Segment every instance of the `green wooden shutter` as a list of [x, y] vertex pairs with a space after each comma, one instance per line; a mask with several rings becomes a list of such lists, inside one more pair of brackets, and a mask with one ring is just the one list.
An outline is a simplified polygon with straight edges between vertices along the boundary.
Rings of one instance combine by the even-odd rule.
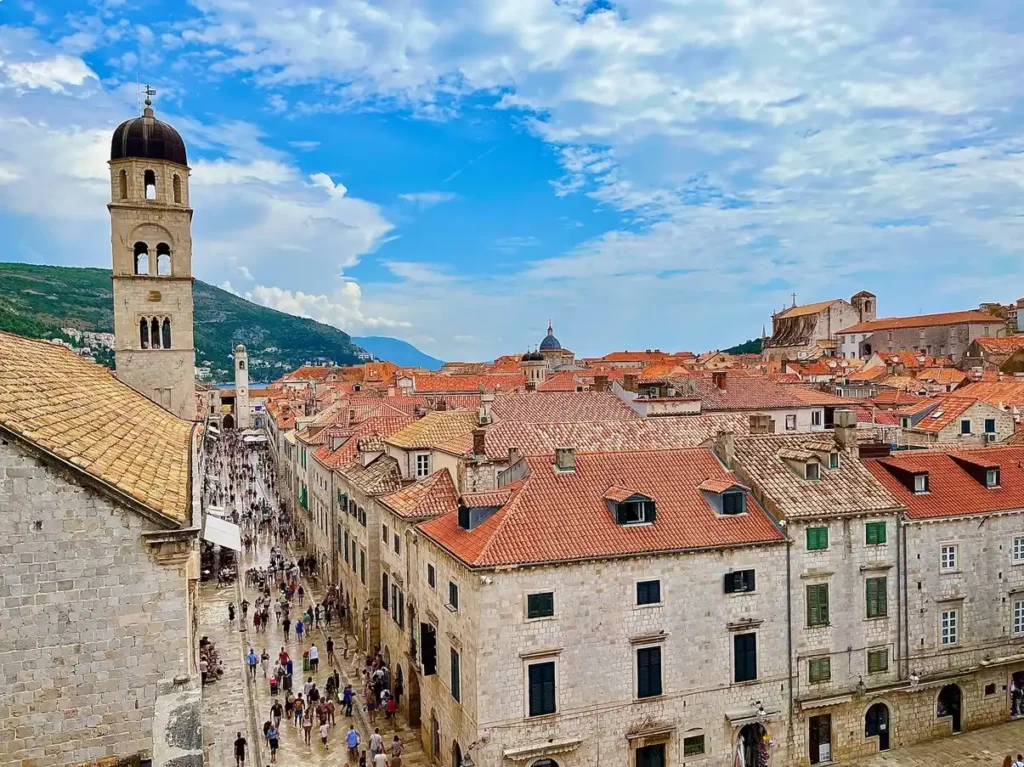
[[807, 550], [822, 550], [828, 548], [828, 527], [815, 527], [813, 528], [807, 528], [806, 532]]
[[811, 627], [828, 625], [829, 619], [828, 586], [823, 584], [813, 585], [807, 587], [807, 625]]
[[887, 580], [884, 576], [879, 578], [870, 578], [866, 580], [866, 596], [867, 618], [881, 617], [887, 615]]
[[886, 522], [870, 522], [866, 524], [866, 543], [869, 545], [878, 545], [886, 542]]

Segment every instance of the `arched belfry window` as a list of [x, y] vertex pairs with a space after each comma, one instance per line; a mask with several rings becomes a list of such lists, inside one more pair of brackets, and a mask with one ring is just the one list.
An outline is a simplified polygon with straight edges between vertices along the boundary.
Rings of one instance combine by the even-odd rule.
[[146, 318], [142, 318], [139, 323], [140, 329], [140, 349], [149, 349], [149, 323]]
[[161, 327], [160, 320], [156, 318], [153, 318], [151, 324], [151, 348], [156, 349], [162, 348], [160, 343], [161, 339]]
[[174, 203], [179, 204], [182, 202], [181, 180], [179, 175], [175, 174], [172, 181], [173, 195], [173, 199]]
[[171, 324], [169, 318], [164, 318], [162, 326], [162, 348], [167, 349], [171, 349]]
[[243, 360], [239, 360], [239, 370], [245, 370], [245, 361]]
[[148, 247], [145, 242], [136, 242], [134, 246], [134, 273], [137, 275], [149, 275], [149, 258]]
[[172, 272], [170, 246], [166, 243], [159, 243], [157, 246], [157, 275], [162, 276], [170, 276]]
[[146, 170], [144, 173], [144, 178], [145, 198], [148, 200], [155, 200], [157, 196], [156, 181], [155, 171], [151, 170]]
[[119, 173], [119, 200], [125, 200], [128, 198], [128, 183], [126, 170], [122, 169]]

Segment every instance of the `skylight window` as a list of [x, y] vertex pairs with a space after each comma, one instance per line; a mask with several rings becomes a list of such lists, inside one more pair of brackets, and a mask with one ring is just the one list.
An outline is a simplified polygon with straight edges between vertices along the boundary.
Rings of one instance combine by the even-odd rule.
[[1000, 473], [999, 469], [988, 469], [986, 472], [986, 486], [990, 488], [999, 486], [1000, 482]]
[[944, 415], [944, 411], [942, 410], [937, 410], [937, 411], [930, 415], [932, 419], [937, 419]]

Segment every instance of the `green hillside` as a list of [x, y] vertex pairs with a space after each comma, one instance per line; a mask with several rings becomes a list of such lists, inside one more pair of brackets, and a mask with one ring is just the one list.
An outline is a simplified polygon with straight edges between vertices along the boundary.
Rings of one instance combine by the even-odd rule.
[[[236, 343], [244, 343], [249, 350], [251, 375], [254, 381], [269, 380], [307, 361], [324, 360], [344, 364], [356, 363], [358, 349], [345, 332], [333, 327], [254, 304], [226, 291], [196, 279], [194, 292], [197, 365], [210, 361], [214, 380], [229, 381], [232, 369], [231, 352]], [[0, 329], [39, 339], [59, 336], [61, 327], [100, 332], [113, 332], [111, 271], [103, 269], [47, 266], [0, 262]], [[113, 363], [101, 356], [98, 361]]]
[[759, 354], [762, 350], [762, 343], [760, 338], [752, 339], [724, 350], [725, 353], [734, 354]]

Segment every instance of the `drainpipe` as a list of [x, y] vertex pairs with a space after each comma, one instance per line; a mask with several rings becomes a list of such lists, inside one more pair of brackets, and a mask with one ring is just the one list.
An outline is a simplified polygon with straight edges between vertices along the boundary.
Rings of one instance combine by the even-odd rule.
[[903, 584], [905, 577], [903, 570], [902, 539], [902, 534], [901, 523], [898, 514], [896, 520], [897, 580], [897, 649], [900, 654], [898, 665], [898, 677], [902, 679], [903, 658], [902, 635], [903, 589]]
[[788, 676], [787, 682], [789, 703], [788, 710], [788, 732], [787, 739], [789, 745], [788, 749], [791, 753], [794, 740], [793, 725], [794, 706], [793, 685], [793, 646], [792, 613], [791, 568], [791, 555], [792, 541], [789, 537], [787, 528], [786, 585], [787, 591], [787, 654]]
[[[904, 644], [904, 655], [905, 673], [904, 678], [909, 677], [909, 624], [907, 583], [908, 577], [907, 542], [907, 532], [908, 528], [904, 528], [902, 539], [903, 567], [904, 567], [903, 580]], [[906, 514], [901, 514], [901, 524], [904, 524], [906, 520]]]

